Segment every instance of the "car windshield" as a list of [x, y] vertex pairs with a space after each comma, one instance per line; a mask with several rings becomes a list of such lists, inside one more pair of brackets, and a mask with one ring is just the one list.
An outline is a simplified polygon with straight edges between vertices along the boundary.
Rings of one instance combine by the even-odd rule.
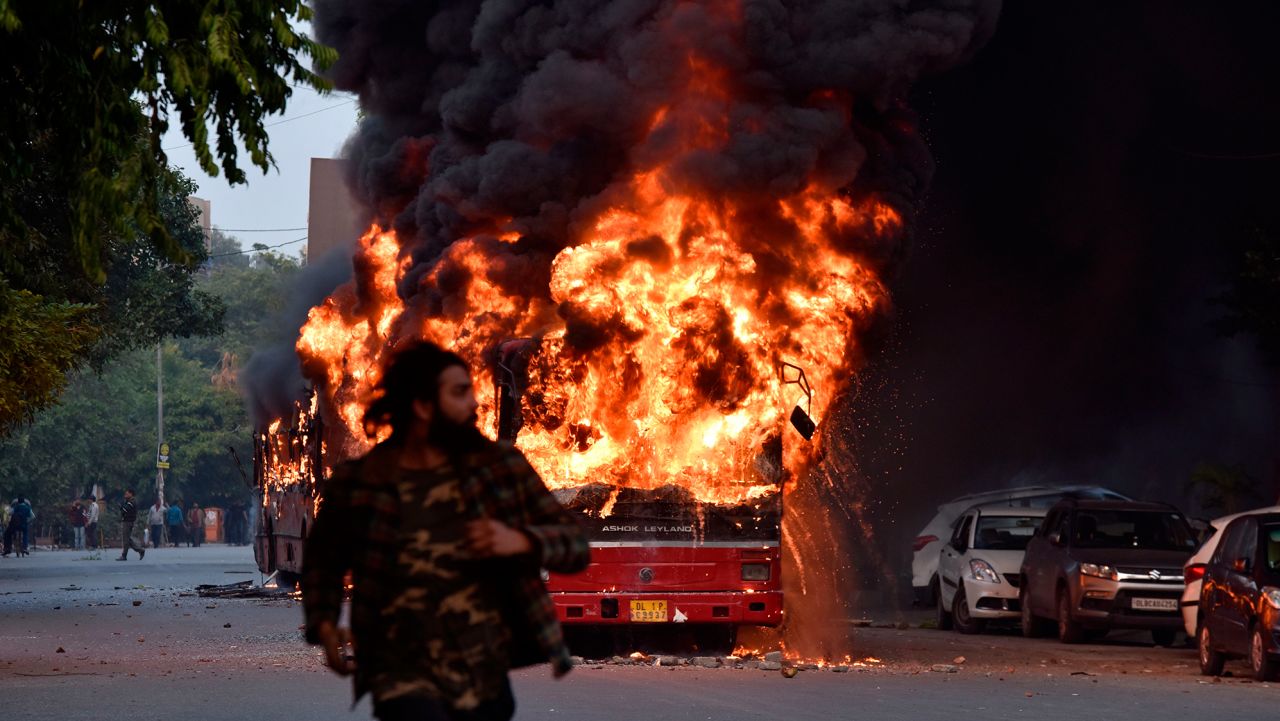
[[981, 516], [975, 534], [974, 547], [978, 549], [1005, 550], [1024, 550], [1041, 522], [1041, 517], [1023, 516]]
[[1084, 548], [1135, 548], [1157, 550], [1193, 551], [1197, 545], [1191, 529], [1182, 516], [1176, 513], [1152, 511], [1104, 510], [1080, 510], [1075, 514], [1072, 546]]

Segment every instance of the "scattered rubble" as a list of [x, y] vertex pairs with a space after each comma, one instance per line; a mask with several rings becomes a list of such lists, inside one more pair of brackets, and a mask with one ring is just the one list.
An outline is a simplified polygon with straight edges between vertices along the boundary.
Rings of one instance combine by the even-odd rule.
[[949, 664], [933, 664], [930, 669], [932, 672], [943, 673], [958, 673], [960, 669], [959, 665]]

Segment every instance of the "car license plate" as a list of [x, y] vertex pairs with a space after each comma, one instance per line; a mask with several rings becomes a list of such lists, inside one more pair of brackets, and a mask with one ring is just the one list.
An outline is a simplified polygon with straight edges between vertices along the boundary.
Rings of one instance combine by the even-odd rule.
[[668, 622], [668, 605], [666, 600], [634, 600], [630, 601], [631, 622]]
[[1136, 610], [1178, 611], [1178, 599], [1172, 599], [1132, 598], [1131, 603], [1131, 607]]

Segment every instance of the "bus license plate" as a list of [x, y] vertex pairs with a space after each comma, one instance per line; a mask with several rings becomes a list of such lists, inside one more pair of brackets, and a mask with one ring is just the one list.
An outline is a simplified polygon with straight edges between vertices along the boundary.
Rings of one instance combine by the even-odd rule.
[[1178, 599], [1173, 599], [1132, 598], [1131, 607], [1136, 610], [1178, 611]]
[[630, 605], [630, 616], [632, 622], [668, 622], [668, 606], [666, 600], [631, 600]]

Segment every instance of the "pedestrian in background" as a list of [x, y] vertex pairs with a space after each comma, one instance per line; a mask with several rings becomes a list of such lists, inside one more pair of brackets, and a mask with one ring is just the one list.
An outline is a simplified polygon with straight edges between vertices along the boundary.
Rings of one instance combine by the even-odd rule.
[[117, 560], [126, 562], [129, 549], [135, 550], [138, 554], [139, 561], [145, 557], [145, 549], [133, 538], [133, 529], [138, 517], [138, 510], [134, 498], [134, 489], [127, 489], [124, 494], [124, 498], [120, 505], [122, 538], [122, 554]]
[[166, 515], [169, 534], [169, 541], [173, 547], [178, 547], [180, 543], [183, 533], [184, 514], [180, 505], [180, 501], [176, 500], [167, 508]]
[[198, 502], [192, 502], [187, 515], [187, 528], [189, 544], [194, 547], [199, 547], [204, 539], [203, 516], [203, 512]]
[[[465, 361], [427, 342], [397, 352], [380, 383], [381, 394], [363, 419], [372, 437], [379, 427], [390, 426], [391, 436], [363, 457], [334, 469], [303, 555], [303, 591], [307, 641], [323, 645], [329, 666], [341, 675], [354, 673], [356, 697], [371, 691], [377, 719], [508, 721], [516, 708], [508, 678], [508, 669], [549, 662], [558, 678], [572, 666], [555, 611], [539, 575], [542, 568], [567, 574], [581, 570], [590, 561], [586, 536], [517, 449], [485, 439], [475, 426], [477, 403]], [[351, 606], [354, 658], [347, 655], [346, 634], [337, 627], [348, 572], [354, 584]]]
[[7, 557], [12, 551], [16, 541], [19, 556], [28, 555], [28, 535], [30, 522], [34, 519], [35, 513], [30, 503], [23, 495], [19, 494], [10, 505], [10, 518], [5, 530], [3, 551], [2, 555]]
[[150, 539], [152, 548], [158, 548], [163, 542], [163, 531], [167, 516], [166, 511], [167, 509], [158, 498], [148, 512], [147, 522], [149, 527]]
[[85, 500], [87, 501], [86, 526], [86, 538], [88, 547], [95, 550], [99, 547], [99, 527], [100, 507], [96, 497], [90, 496]]
[[18, 556], [27, 556], [27, 531], [31, 525], [31, 519], [36, 516], [36, 512], [32, 510], [31, 503], [20, 493], [9, 504], [9, 523], [4, 526], [4, 551], [0, 556], [8, 557], [13, 550], [15, 540], [17, 540], [18, 548]]
[[73, 546], [74, 550], [85, 550], [85, 530], [87, 519], [87, 514], [79, 499], [75, 499], [72, 503], [68, 510], [68, 520], [73, 531]]

